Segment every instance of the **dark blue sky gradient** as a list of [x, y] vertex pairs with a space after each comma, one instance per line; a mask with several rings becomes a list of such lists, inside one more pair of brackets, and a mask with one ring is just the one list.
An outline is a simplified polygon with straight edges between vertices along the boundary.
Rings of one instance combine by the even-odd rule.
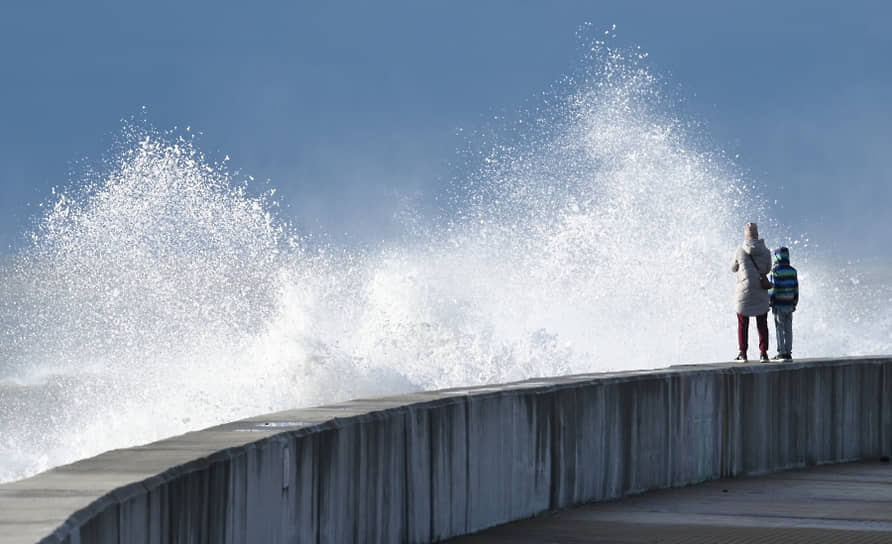
[[304, 230], [319, 230], [353, 241], [374, 241], [394, 234], [395, 195], [433, 195], [456, 174], [456, 152], [464, 143], [455, 131], [486, 128], [494, 115], [510, 114], [527, 106], [564, 75], [580, 67], [578, 27], [588, 20], [597, 29], [617, 24], [616, 46], [640, 46], [649, 53], [648, 66], [679, 89], [681, 115], [704, 123], [705, 136], [715, 148], [741, 155], [736, 164], [773, 199], [781, 200], [785, 223], [846, 254], [892, 254], [892, 168], [890, 164], [892, 105], [892, 4], [877, 2], [633, 2], [480, 0], [476, 1], [410, 2], [21, 2], [0, 8], [0, 253], [23, 247], [24, 235], [53, 186], [71, 185], [69, 172], [82, 157], [95, 164], [111, 148], [125, 118], [143, 115], [158, 130], [189, 126], [202, 133], [198, 147], [215, 160], [230, 154], [232, 168], [270, 182], [290, 219]]

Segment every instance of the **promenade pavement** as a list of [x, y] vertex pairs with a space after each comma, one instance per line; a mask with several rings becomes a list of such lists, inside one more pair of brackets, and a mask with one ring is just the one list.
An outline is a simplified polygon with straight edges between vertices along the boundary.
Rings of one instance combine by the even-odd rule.
[[832, 465], [760, 476], [718, 480], [690, 487], [654, 491], [616, 501], [592, 504], [500, 526], [472, 535], [448, 540], [452, 544], [497, 544], [518, 543], [578, 544], [587, 543], [657, 544], [691, 543], [695, 544], [792, 543], [892, 543], [892, 464], [881, 461]]

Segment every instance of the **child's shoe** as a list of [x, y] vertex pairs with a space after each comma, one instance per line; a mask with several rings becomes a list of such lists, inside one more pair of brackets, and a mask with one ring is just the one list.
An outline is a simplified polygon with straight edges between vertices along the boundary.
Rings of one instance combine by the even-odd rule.
[[736, 361], [747, 362], [747, 357], [745, 353], [742, 352], [738, 354], [738, 355], [735, 359]]
[[763, 363], [767, 363], [770, 361], [766, 352], [762, 352], [760, 355], [760, 362]]

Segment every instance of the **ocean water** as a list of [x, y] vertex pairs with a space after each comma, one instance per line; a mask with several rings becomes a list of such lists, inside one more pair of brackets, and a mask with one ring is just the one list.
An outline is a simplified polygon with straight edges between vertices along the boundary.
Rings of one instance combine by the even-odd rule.
[[314, 242], [313, 233], [298, 232], [281, 217], [272, 190], [256, 197], [225, 166], [208, 161], [189, 137], [128, 128], [112, 161], [52, 197], [23, 251], [0, 262], [0, 481], [14, 480], [80, 458], [255, 414], [358, 397], [575, 373], [727, 360], [736, 354], [730, 259], [746, 221], [757, 220], [770, 246], [789, 245], [802, 285], [801, 305], [794, 322], [794, 354], [798, 357], [892, 353], [892, 272], [883, 264], [842, 263], [777, 218], [754, 182], [739, 175], [734, 161], [709, 146], [700, 126], [679, 117], [677, 105], [637, 51], [618, 51], [596, 43], [582, 65], [472, 160], [476, 173], [455, 183], [440, 215], [407, 214], [405, 235], [361, 250]]

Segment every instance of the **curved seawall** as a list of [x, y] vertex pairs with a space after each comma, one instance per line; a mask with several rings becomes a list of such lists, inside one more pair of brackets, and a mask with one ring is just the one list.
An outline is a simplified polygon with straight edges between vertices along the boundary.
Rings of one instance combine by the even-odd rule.
[[432, 542], [555, 509], [659, 488], [688, 485], [717, 478], [877, 457], [892, 454], [892, 357], [800, 361], [794, 364], [698, 365], [656, 370], [583, 375], [362, 400], [264, 415], [132, 448], [113, 451], [0, 487], [0, 543], [63, 542], [71, 544], [94, 542], [149, 543], [176, 542]]

